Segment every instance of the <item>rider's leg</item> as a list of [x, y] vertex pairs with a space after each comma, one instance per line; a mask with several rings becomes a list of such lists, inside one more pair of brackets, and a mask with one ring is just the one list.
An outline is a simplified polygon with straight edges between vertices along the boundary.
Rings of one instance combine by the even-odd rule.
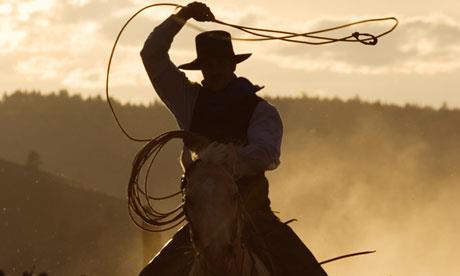
[[268, 234], [266, 238], [269, 244], [269, 247], [275, 256], [281, 260], [286, 266], [291, 275], [323, 276], [327, 275], [310, 250], [305, 245], [292, 229], [287, 225], [277, 220], [272, 225], [274, 231]]
[[253, 222], [256, 226], [258, 234], [261, 236], [261, 242], [270, 255], [272, 260], [282, 267], [283, 275], [312, 276], [328, 276], [322, 268], [314, 256], [290, 227], [279, 220], [275, 215], [264, 212], [266, 214], [257, 214], [251, 215]]
[[237, 181], [240, 194], [242, 198], [245, 209], [250, 219], [249, 226], [255, 228], [257, 232], [256, 237], [251, 233], [247, 234], [249, 237], [249, 244], [265, 262], [269, 261], [276, 265], [273, 269], [278, 270], [276, 266], [280, 265], [283, 271], [280, 275], [311, 276], [322, 276], [327, 275], [313, 255], [289, 226], [281, 222], [272, 212], [270, 206], [270, 202], [268, 198], [268, 182], [263, 174], [243, 178]]
[[190, 270], [194, 258], [193, 255], [193, 251], [190, 240], [188, 225], [186, 225], [177, 232], [175, 234], [172, 238], [150, 262], [141, 272], [138, 276], [153, 276], [157, 275], [166, 276], [176, 276], [187, 275]]

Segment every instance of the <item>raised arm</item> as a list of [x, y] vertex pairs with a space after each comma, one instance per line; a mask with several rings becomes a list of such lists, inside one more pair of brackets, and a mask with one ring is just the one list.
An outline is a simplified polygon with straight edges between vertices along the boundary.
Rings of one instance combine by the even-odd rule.
[[213, 18], [212, 14], [210, 15], [204, 12], [203, 4], [194, 2], [181, 9], [177, 14], [172, 15], [153, 30], [148, 37], [140, 54], [147, 73], [158, 95], [168, 108], [175, 116], [180, 128], [185, 129], [189, 126], [194, 102], [197, 96], [199, 85], [191, 82], [187, 78], [172, 62], [168, 53], [175, 36], [182, 28], [187, 20], [191, 18], [202, 21], [206, 21]]

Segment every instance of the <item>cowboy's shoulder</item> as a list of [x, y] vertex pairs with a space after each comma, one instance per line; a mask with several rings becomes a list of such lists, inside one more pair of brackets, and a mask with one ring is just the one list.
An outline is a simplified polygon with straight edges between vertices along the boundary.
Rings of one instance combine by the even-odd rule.
[[268, 99], [264, 98], [260, 96], [258, 96], [260, 100], [256, 107], [257, 108], [263, 110], [265, 110], [276, 113], [279, 113], [277, 107]]
[[253, 119], [258, 120], [263, 120], [276, 121], [277, 123], [281, 123], [281, 117], [279, 112], [275, 105], [274, 105], [267, 100], [262, 98], [256, 106], [253, 115]]

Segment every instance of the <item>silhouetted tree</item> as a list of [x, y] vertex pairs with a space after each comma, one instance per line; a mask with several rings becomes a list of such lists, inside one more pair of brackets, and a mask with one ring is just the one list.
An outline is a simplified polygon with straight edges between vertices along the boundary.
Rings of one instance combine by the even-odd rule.
[[449, 106], [448, 106], [447, 102], [443, 102], [440, 108], [439, 109], [439, 110], [444, 111], [448, 111], [449, 110]]

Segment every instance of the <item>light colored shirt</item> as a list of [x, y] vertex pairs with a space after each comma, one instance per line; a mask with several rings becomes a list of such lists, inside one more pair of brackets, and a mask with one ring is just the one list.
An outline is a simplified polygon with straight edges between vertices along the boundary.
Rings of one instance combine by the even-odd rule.
[[[180, 128], [184, 130], [189, 130], [193, 114], [193, 110], [201, 85], [190, 81], [183, 72], [178, 69], [171, 60], [168, 53], [175, 35], [180, 31], [185, 22], [179, 17], [172, 15], [153, 30], [145, 42], [141, 55], [145, 68], [155, 90], [160, 98], [173, 114]], [[241, 176], [255, 174], [263, 171], [275, 169], [279, 164], [280, 152], [283, 130], [282, 121], [276, 108], [263, 99], [257, 105], [252, 115], [247, 132], [248, 144], [237, 148], [239, 172]], [[191, 161], [190, 150], [184, 149], [182, 155], [182, 164], [185, 168]]]

